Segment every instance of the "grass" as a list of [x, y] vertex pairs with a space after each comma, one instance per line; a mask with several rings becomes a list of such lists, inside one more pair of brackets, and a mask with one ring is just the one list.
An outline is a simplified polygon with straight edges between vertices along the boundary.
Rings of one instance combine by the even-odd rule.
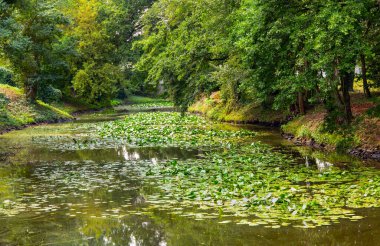
[[0, 84], [0, 93], [1, 97], [0, 106], [0, 132], [5, 131], [16, 128], [19, 128], [26, 125], [31, 124], [47, 122], [56, 122], [62, 120], [71, 119], [73, 118], [69, 113], [38, 100], [34, 103], [30, 103], [26, 98], [22, 90], [18, 88], [14, 87], [8, 85]]
[[84, 104], [76, 102], [68, 101], [70, 102], [64, 101], [66, 102], [54, 102], [49, 105], [60, 110], [60, 111], [65, 112], [70, 115], [71, 115], [78, 112], [85, 111], [92, 109], [89, 105]]
[[130, 96], [125, 100], [127, 101], [123, 102], [119, 100], [113, 100], [112, 107], [117, 111], [143, 111], [155, 109], [162, 109], [173, 108], [174, 104], [170, 101], [158, 98], [153, 98], [138, 96]]
[[205, 115], [209, 118], [215, 120], [227, 122], [244, 123], [259, 123], [278, 124], [285, 121], [287, 117], [288, 113], [287, 112], [271, 110], [272, 109], [266, 109], [253, 103], [251, 104], [241, 104], [221, 101], [220, 97], [220, 93], [216, 92], [209, 97], [204, 97], [189, 107], [189, 112], [198, 113]]
[[24, 94], [22, 90], [18, 88], [5, 84], [0, 84], [0, 93], [4, 94], [6, 96], [10, 99], [13, 100], [13, 99], [17, 99], [21, 98]]
[[44, 101], [38, 100], [37, 99], [36, 103], [41, 106], [54, 112], [58, 115], [61, 115], [69, 119], [71, 119], [74, 117], [72, 116], [68, 113], [62, 110], [48, 104], [43, 102]]

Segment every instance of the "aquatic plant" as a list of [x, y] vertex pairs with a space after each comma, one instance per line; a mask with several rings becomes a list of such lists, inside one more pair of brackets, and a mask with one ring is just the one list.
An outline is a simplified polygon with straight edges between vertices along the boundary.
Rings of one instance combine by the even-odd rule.
[[111, 122], [105, 123], [99, 127], [98, 132], [101, 137], [105, 139], [111, 139], [132, 145], [143, 146], [159, 146], [163, 147], [167, 146], [186, 147], [227, 147], [237, 143], [242, 142], [255, 135], [254, 132], [246, 130], [225, 130], [217, 128], [217, 124], [195, 115], [187, 115], [183, 116], [179, 113], [169, 112], [156, 112], [154, 113], [140, 113], [128, 115], [125, 120]]
[[175, 160], [151, 166], [146, 172], [146, 176], [154, 179], [171, 199], [183, 202], [188, 201], [209, 208], [217, 208], [225, 212], [231, 212], [238, 217], [257, 216], [256, 223], [263, 222], [272, 226], [291, 224], [304, 227], [312, 227], [330, 224], [344, 218], [355, 220], [360, 219], [360, 216], [355, 215], [354, 208], [380, 207], [380, 178], [379, 171], [374, 169], [357, 167], [348, 170], [344, 170], [334, 167], [328, 167], [322, 170], [315, 167], [309, 167], [298, 163], [287, 155], [275, 152], [268, 146], [259, 143], [255, 143], [238, 149], [230, 149], [223, 153], [214, 152], [208, 153], [203, 159], [195, 161], [179, 161]]

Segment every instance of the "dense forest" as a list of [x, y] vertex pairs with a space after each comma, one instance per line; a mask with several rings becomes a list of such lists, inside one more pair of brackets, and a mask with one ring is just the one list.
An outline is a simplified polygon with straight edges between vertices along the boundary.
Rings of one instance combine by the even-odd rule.
[[1, 0], [0, 35], [1, 75], [2, 82], [20, 86], [30, 100], [40, 99], [44, 101], [65, 100], [80, 100], [93, 105], [110, 105], [115, 98], [123, 98], [132, 94], [155, 94], [158, 87], [178, 105], [185, 109], [201, 97], [220, 90], [220, 96], [227, 106], [254, 103], [264, 108], [280, 110], [302, 115], [315, 105], [324, 105], [331, 122], [349, 124], [353, 119], [350, 94], [356, 82], [367, 97], [380, 86], [380, 3], [375, 0], [320, 1], [316, 0], [295, 1], [261, 0], [250, 1], [240, 0], [156, 0], [134, 0], [130, 1], [116, 0], [103, 1], [97, 0], [46, 0], [42, 1], [30, 0], [7, 1]]

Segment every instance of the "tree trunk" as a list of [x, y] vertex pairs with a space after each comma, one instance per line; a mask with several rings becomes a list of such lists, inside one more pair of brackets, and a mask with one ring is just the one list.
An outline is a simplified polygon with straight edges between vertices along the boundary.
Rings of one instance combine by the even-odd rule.
[[349, 92], [349, 87], [351, 82], [352, 83], [353, 78], [352, 73], [347, 73], [346, 71], [341, 78], [341, 88], [343, 96], [342, 100], [343, 100], [344, 107], [345, 113], [345, 119], [348, 124], [351, 123], [353, 117], [351, 107], [351, 100]]
[[301, 115], [305, 115], [306, 112], [305, 109], [304, 96], [302, 92], [298, 92], [298, 102], [299, 112]]
[[25, 85], [24, 90], [25, 88], [25, 92], [27, 99], [28, 99], [33, 102], [36, 101], [37, 95], [37, 85]]
[[362, 54], [361, 56], [360, 54], [361, 62], [362, 71], [363, 87], [364, 93], [367, 98], [370, 98], [371, 96], [371, 95], [368, 84], [366, 75], [367, 71], [366, 66], [365, 56]]
[[348, 89], [350, 92], [354, 92], [354, 83], [355, 75], [354, 73], [350, 73], [351, 78], [349, 80]]

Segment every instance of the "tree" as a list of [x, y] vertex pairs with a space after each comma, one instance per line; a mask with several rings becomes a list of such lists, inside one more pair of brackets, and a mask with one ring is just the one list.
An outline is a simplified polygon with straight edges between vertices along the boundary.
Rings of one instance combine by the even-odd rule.
[[369, 88], [368, 77], [373, 80], [378, 81], [378, 86], [380, 81], [380, 45], [379, 41], [380, 39], [380, 3], [375, 1], [366, 1], [367, 11], [363, 14], [361, 20], [360, 18], [362, 40], [363, 40], [359, 63], [362, 69], [362, 73], [363, 87], [364, 93], [367, 97], [371, 97], [371, 93]]
[[63, 10], [72, 20], [72, 24], [65, 31], [65, 37], [73, 37], [76, 41], [76, 50], [78, 54], [78, 58], [74, 63], [72, 67], [72, 75], [73, 73], [72, 86], [76, 95], [86, 98], [86, 101], [93, 104], [108, 104], [112, 98], [118, 95], [123, 96], [133, 89], [129, 82], [133, 79], [134, 74], [131, 73], [132, 64], [136, 59], [137, 54], [131, 50], [131, 44], [134, 39], [139, 28], [137, 24], [142, 11], [152, 2], [151, 0], [137, 1], [138, 0], [128, 1], [115, 0], [104, 3], [98, 0], [87, 0], [73, 1], [63, 0], [61, 7]]
[[204, 92], [209, 92], [216, 89], [220, 85], [212, 81], [210, 74], [215, 71], [217, 66], [221, 65], [228, 57], [228, 50], [229, 42], [228, 38], [229, 14], [238, 7], [238, 1], [226, 0], [222, 1], [200, 0], [195, 1], [183, 0], [170, 1], [166, 0], [156, 2], [142, 17], [143, 28], [142, 33], [143, 36], [142, 40], [135, 43], [135, 47], [141, 48], [143, 54], [137, 64], [137, 68], [148, 73], [147, 82], [157, 84], [164, 81], [168, 88], [172, 97], [177, 105], [185, 108], [200, 94]]
[[122, 97], [126, 95], [144, 90], [143, 85], [146, 75], [144, 72], [133, 70], [133, 66], [137, 61], [141, 54], [140, 50], [132, 50], [132, 43], [140, 38], [141, 26], [139, 21], [141, 16], [148, 7], [152, 4], [153, 0], [132, 0], [128, 1], [120, 0], [113, 0], [111, 4], [107, 4], [102, 7], [99, 14], [99, 19], [104, 23], [104, 27], [109, 38], [108, 42], [112, 43], [115, 48], [111, 57], [113, 64], [119, 64], [123, 73], [123, 77], [118, 86], [118, 94]]
[[4, 46], [3, 50], [7, 58], [11, 63], [13, 69], [20, 75], [20, 82], [23, 86], [26, 94], [29, 99], [33, 101], [37, 98], [38, 89], [56, 75], [49, 68], [55, 64], [57, 56], [54, 50], [54, 45], [59, 42], [59, 37], [62, 36], [62, 31], [61, 26], [68, 23], [66, 18], [51, 5], [46, 2], [36, 1], [25, 1], [18, 10], [13, 12], [14, 18], [17, 22], [18, 28], [13, 30]]

